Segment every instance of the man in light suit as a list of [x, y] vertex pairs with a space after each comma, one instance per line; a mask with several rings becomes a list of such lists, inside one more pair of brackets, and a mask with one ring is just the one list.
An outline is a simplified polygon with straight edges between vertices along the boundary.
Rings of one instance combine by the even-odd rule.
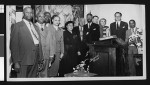
[[[128, 24], [126, 22], [122, 21], [121, 22], [122, 14], [123, 13], [117, 12], [114, 14], [115, 18], [115, 22], [111, 23], [110, 26], [110, 34], [112, 35], [116, 35], [117, 37], [117, 41], [121, 42], [125, 42], [126, 30], [128, 30]], [[116, 74], [117, 76], [121, 76], [125, 75], [125, 64], [124, 60], [125, 62], [125, 57], [122, 57], [125, 55], [122, 53], [125, 53], [125, 50], [121, 48], [117, 48], [117, 52], [116, 55], [117, 53], [116, 60], [116, 72], [117, 70]]]
[[47, 23], [44, 23], [45, 18], [44, 17], [44, 13], [46, 13], [42, 11], [40, 12], [36, 15], [37, 22], [35, 24], [35, 29], [36, 27], [38, 31], [37, 31], [39, 34], [41, 38], [41, 42], [43, 55], [43, 67], [40, 68], [42, 69], [40, 73], [39, 72], [39, 77], [48, 77], [48, 71], [50, 60], [54, 59], [53, 58], [53, 55], [51, 58], [50, 53], [51, 50], [49, 50], [53, 47], [50, 46], [51, 40], [50, 41], [51, 37], [50, 35], [49, 32], [50, 34], [49, 29], [51, 29], [47, 27], [46, 24]]
[[22, 21], [17, 23], [13, 25], [13, 29], [11, 34], [10, 45], [11, 54], [12, 62], [14, 63], [14, 67], [17, 72], [17, 77], [25, 78], [32, 77], [37, 77], [38, 68], [38, 64], [40, 60], [42, 57], [42, 53], [40, 41], [40, 37], [37, 32], [37, 31], [31, 21], [32, 17], [32, 8], [30, 7], [25, 7], [23, 11], [23, 19]]
[[138, 52], [137, 45], [136, 45], [139, 41], [141, 39], [137, 39], [140, 38], [136, 35], [140, 34], [138, 32], [139, 28], [136, 27], [136, 23], [135, 20], [130, 20], [129, 23], [130, 30], [129, 28], [126, 32], [126, 43], [128, 43], [128, 57], [129, 71], [130, 75], [129, 73], [130, 76], [135, 76], [136, 75], [135, 62], [134, 54], [138, 54]]

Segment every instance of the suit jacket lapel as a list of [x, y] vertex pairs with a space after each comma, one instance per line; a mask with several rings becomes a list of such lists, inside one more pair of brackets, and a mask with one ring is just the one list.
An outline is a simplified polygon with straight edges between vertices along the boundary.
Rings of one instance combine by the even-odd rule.
[[121, 20], [120, 24], [120, 28], [124, 27], [123, 26], [123, 22]]
[[116, 23], [116, 21], [114, 24], [115, 30], [118, 30]]
[[39, 33], [39, 35], [44, 36], [42, 37], [46, 37], [45, 34], [46, 36], [46, 31], [44, 27], [44, 31], [41, 31], [41, 30], [38, 25], [39, 24], [35, 24], [36, 27]]
[[49, 28], [45, 25], [44, 27], [44, 31], [42, 32], [44, 32], [44, 36], [47, 37], [48, 30]]
[[[24, 30], [27, 36], [33, 41], [33, 39], [31, 34], [25, 22], [23, 21], [22, 20], [22, 25], [23, 29], [21, 30]], [[33, 42], [33, 43], [34, 43], [35, 42]]]

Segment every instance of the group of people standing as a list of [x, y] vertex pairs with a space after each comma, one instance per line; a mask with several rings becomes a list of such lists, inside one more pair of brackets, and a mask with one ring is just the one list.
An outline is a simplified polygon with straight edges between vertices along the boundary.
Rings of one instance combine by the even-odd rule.
[[[73, 72], [73, 68], [83, 60], [89, 48], [88, 49], [87, 43], [91, 43], [94, 41], [98, 41], [100, 37], [106, 37], [111, 35], [115, 35], [120, 39], [121, 39], [129, 44], [129, 47], [130, 45], [134, 43], [133, 40], [130, 40], [131, 43], [129, 43], [129, 37], [134, 31], [136, 29], [134, 20], [130, 20], [129, 23], [130, 26], [132, 31], [128, 30], [128, 24], [125, 22], [121, 21], [121, 16], [123, 15], [119, 12], [115, 12], [115, 19], [116, 21], [110, 25], [110, 29], [106, 24], [106, 19], [104, 18], [100, 19], [100, 25], [97, 24], [94, 19], [98, 17], [96, 16], [92, 16], [92, 14], [87, 14], [87, 24], [85, 24], [85, 19], [80, 17], [79, 22], [79, 26], [75, 27], [73, 21], [69, 21], [65, 23], [65, 27], [64, 28], [60, 28], [59, 26], [60, 22], [60, 17], [57, 15], [53, 15], [51, 18], [51, 14], [48, 12], [39, 12], [36, 16], [36, 23], [32, 23], [31, 20], [33, 17], [32, 8], [28, 7], [26, 7], [23, 11], [23, 19], [22, 21], [17, 23], [12, 26], [11, 37], [10, 42], [11, 58], [14, 65], [14, 68], [17, 73], [17, 77], [19, 78], [21, 77], [26, 78], [30, 77], [34, 78], [39, 77], [56, 77], [58, 76], [63, 78], [64, 74]], [[133, 69], [133, 59], [130, 58], [134, 55], [131, 55], [129, 59], [131, 63], [129, 63], [129, 69]], [[132, 53], [137, 53], [137, 52], [132, 46], [129, 53], [134, 54]]]

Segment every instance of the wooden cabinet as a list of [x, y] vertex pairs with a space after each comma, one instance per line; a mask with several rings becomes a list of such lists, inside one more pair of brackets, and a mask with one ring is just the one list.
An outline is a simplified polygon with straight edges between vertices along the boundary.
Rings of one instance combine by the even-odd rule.
[[[115, 76], [116, 74], [116, 48], [117, 48], [116, 46], [112, 44], [112, 40], [109, 40], [108, 43], [103, 44], [105, 43], [99, 41], [99, 44], [89, 44], [90, 51], [91, 57], [93, 57], [98, 56], [99, 58], [97, 61], [93, 62], [91, 62], [89, 66], [89, 70], [91, 73], [95, 73], [99, 75], [97, 76]], [[108, 41], [104, 41], [106, 42]]]

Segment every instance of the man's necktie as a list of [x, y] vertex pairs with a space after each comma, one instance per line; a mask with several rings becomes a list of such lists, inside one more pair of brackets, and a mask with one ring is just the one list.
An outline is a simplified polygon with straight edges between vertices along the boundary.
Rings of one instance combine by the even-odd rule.
[[80, 32], [81, 42], [83, 39], [83, 27], [82, 26]]
[[88, 27], [90, 30], [90, 23], [88, 23]]
[[37, 40], [38, 40], [38, 35], [33, 28], [31, 24], [31, 22], [29, 22], [31, 30], [32, 33]]
[[117, 30], [119, 28], [118, 21], [117, 23]]
[[42, 24], [41, 27], [42, 32], [44, 30]]
[[42, 31], [45, 29], [41, 28]]

